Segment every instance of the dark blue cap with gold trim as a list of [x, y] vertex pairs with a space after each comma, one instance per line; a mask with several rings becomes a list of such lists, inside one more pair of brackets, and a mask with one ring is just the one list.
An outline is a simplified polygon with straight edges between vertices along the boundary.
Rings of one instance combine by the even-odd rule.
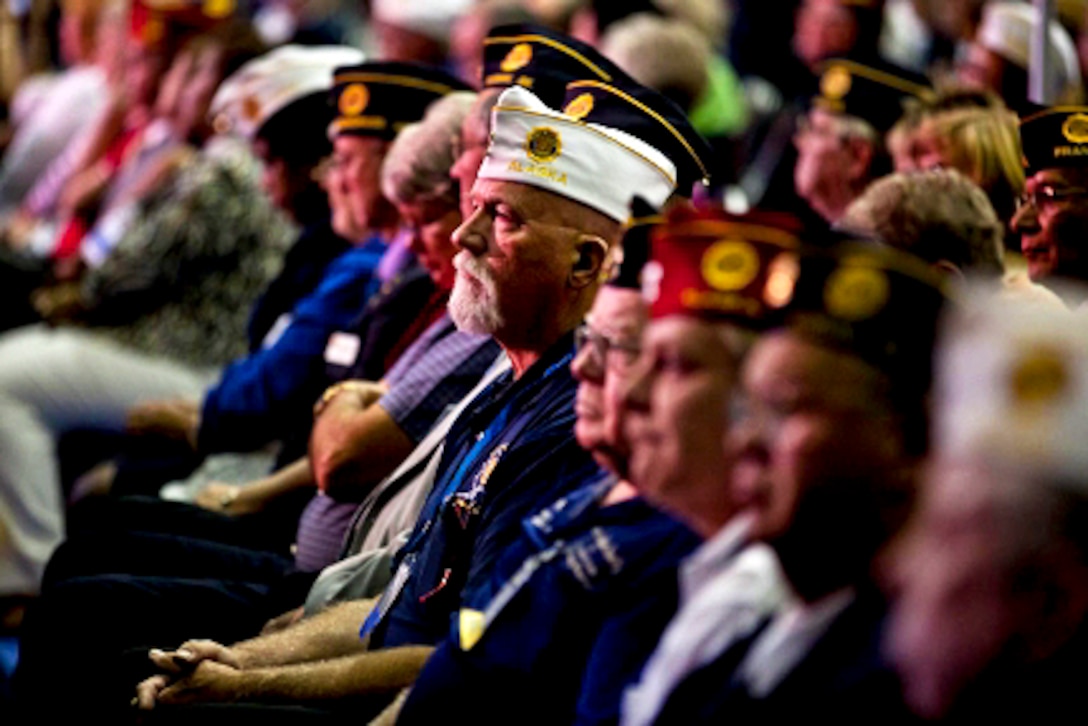
[[420, 64], [396, 62], [370, 62], [338, 68], [334, 73], [331, 101], [335, 109], [335, 117], [330, 128], [330, 136], [350, 135], [376, 137], [391, 139], [406, 125], [420, 120], [431, 103], [452, 92], [472, 89], [460, 80], [440, 69]]
[[551, 29], [533, 24], [510, 24], [494, 27], [484, 41], [484, 58], [482, 84], [483, 88], [502, 88], [518, 85], [528, 88], [549, 107], [558, 108], [562, 102], [566, 85], [573, 80], [591, 79], [611, 84], [619, 80], [630, 81], [629, 77], [614, 64], [589, 45]]
[[891, 128], [903, 114], [903, 101], [912, 98], [927, 98], [933, 94], [924, 78], [886, 63], [880, 67], [868, 65], [845, 59], [835, 59], [824, 62], [820, 68], [819, 92], [812, 100], [812, 106], [833, 113], [853, 116], [868, 121], [877, 131], [884, 132]]
[[824, 250], [808, 248], [800, 257], [793, 290], [782, 310], [782, 322], [823, 344], [850, 352], [890, 374], [911, 376], [911, 368], [922, 374], [919, 383], [929, 384], [927, 375], [936, 334], [938, 319], [946, 301], [943, 279], [921, 260], [897, 251], [870, 243], [846, 242]]
[[708, 143], [695, 129], [683, 111], [674, 103], [663, 95], [628, 78], [620, 78], [614, 83], [592, 80], [576, 80], [567, 85], [562, 112], [588, 123], [594, 123], [626, 132], [659, 150], [677, 167], [677, 193], [690, 198], [693, 185], [699, 182], [709, 183], [712, 151]]
[[650, 235], [654, 228], [663, 222], [665, 217], [641, 196], [636, 196], [631, 203], [631, 218], [628, 224], [620, 246], [621, 258], [615, 275], [606, 283], [613, 287], [642, 290], [642, 271], [648, 261], [650, 252]]
[[1088, 106], [1063, 106], [1048, 108], [1023, 119], [1020, 125], [1020, 133], [1025, 166], [1030, 175], [1042, 169], [1053, 168], [1088, 167]]

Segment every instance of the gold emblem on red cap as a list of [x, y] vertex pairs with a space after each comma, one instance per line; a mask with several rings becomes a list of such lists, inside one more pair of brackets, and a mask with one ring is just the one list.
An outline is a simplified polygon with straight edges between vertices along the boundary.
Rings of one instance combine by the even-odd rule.
[[760, 266], [760, 257], [751, 244], [740, 240], [722, 240], [708, 247], [701, 260], [701, 272], [704, 279], [712, 288], [723, 291], [734, 291], [742, 289], [749, 285], [759, 272]]
[[589, 93], [583, 93], [572, 100], [565, 108], [563, 112], [567, 115], [579, 120], [581, 120], [591, 112], [595, 103], [593, 95]]
[[532, 46], [528, 43], [518, 43], [512, 47], [500, 64], [500, 68], [503, 72], [512, 73], [523, 68], [531, 62], [533, 54]]
[[824, 291], [824, 302], [828, 312], [832, 315], [852, 322], [870, 318], [881, 310], [887, 302], [889, 294], [889, 283], [886, 274], [881, 270], [872, 267], [852, 265], [847, 263], [833, 271], [826, 281]]
[[355, 83], [347, 86], [342, 92], [338, 104], [338, 108], [341, 114], [345, 116], [356, 116], [362, 113], [368, 104], [370, 99], [367, 87], [363, 84], [359, 83]]
[[529, 158], [540, 163], [547, 163], [553, 161], [561, 155], [562, 147], [561, 137], [558, 132], [548, 127], [536, 127], [527, 134], [525, 150]]
[[848, 94], [852, 86], [852, 77], [850, 73], [845, 67], [835, 65], [829, 68], [824, 74], [821, 80], [820, 86], [821, 94], [825, 97], [832, 100], [840, 100]]
[[1081, 113], [1077, 113], [1068, 117], [1062, 125], [1062, 133], [1065, 138], [1072, 143], [1079, 144], [1088, 143], [1088, 115]]
[[230, 15], [234, 12], [235, 6], [234, 0], [204, 0], [202, 11], [205, 16], [209, 18], [218, 19], [224, 18]]
[[1012, 368], [1009, 380], [1009, 388], [1015, 402], [1022, 405], [1037, 405], [1050, 403], [1062, 396], [1069, 386], [1069, 374], [1065, 358], [1060, 351], [1045, 348], [1030, 351], [1021, 357]]

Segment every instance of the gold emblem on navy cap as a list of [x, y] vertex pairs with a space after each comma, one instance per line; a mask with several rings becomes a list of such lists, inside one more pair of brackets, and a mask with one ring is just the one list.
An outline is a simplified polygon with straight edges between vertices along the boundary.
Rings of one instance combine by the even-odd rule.
[[529, 158], [540, 163], [548, 163], [558, 158], [562, 152], [562, 143], [560, 133], [549, 127], [535, 127], [527, 133], [525, 150]]
[[358, 116], [365, 110], [369, 102], [370, 96], [368, 89], [363, 83], [354, 83], [345, 87], [341, 94], [338, 105], [340, 113], [345, 116]]
[[562, 112], [567, 115], [579, 120], [585, 118], [588, 114], [592, 112], [595, 102], [593, 95], [590, 93], [583, 93], [569, 102]]
[[1058, 350], [1043, 348], [1025, 353], [1012, 367], [1009, 378], [1009, 387], [1012, 398], [1017, 404], [1024, 406], [1034, 406], [1051, 403], [1063, 395], [1069, 387], [1069, 372], [1065, 356]]
[[890, 289], [888, 278], [884, 271], [870, 266], [852, 264], [848, 259], [828, 276], [824, 289], [824, 303], [828, 312], [833, 316], [853, 322], [873, 317], [884, 307], [888, 300]]
[[821, 80], [820, 86], [821, 94], [830, 100], [838, 101], [843, 98], [850, 92], [853, 82], [850, 71], [842, 65], [832, 65], [824, 74]]
[[1088, 114], [1080, 113], [1076, 113], [1068, 117], [1063, 123], [1061, 129], [1063, 136], [1072, 143], [1079, 144], [1088, 143]]
[[760, 257], [751, 244], [742, 240], [730, 240], [726, 239], [709, 246], [701, 259], [701, 273], [707, 284], [720, 291], [734, 291], [743, 289], [751, 283], [760, 271]]
[[512, 73], [525, 67], [532, 61], [533, 53], [532, 45], [526, 42], [522, 42], [514, 45], [500, 63], [500, 69], [506, 73]]

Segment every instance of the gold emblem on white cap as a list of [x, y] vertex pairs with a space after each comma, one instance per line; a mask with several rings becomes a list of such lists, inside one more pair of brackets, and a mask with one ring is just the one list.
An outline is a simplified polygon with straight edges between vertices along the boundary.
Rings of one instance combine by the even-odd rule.
[[827, 98], [833, 100], [840, 100], [848, 94], [852, 86], [852, 76], [846, 68], [836, 65], [829, 68], [824, 74], [821, 80], [820, 86], [821, 94]]
[[500, 68], [503, 72], [512, 73], [523, 68], [531, 62], [533, 54], [532, 46], [528, 43], [518, 43], [512, 47], [500, 64]]
[[1081, 113], [1077, 113], [1068, 117], [1062, 125], [1062, 133], [1065, 138], [1072, 143], [1079, 144], [1088, 143], [1088, 114]]
[[749, 285], [759, 272], [760, 266], [760, 257], [751, 244], [741, 240], [722, 240], [711, 245], [703, 255], [701, 262], [701, 272], [704, 279], [711, 287], [723, 291], [734, 291], [742, 289]]
[[241, 105], [241, 114], [244, 119], [250, 122], [256, 122], [261, 116], [262, 107], [258, 97], [251, 94], [244, 98]]
[[1065, 393], [1069, 384], [1069, 372], [1065, 356], [1057, 350], [1044, 347], [1032, 350], [1021, 356], [1012, 367], [1008, 381], [1009, 388], [1013, 399], [1017, 404], [1025, 406], [1035, 406], [1053, 402]]
[[369, 92], [365, 85], [360, 83], [354, 83], [346, 87], [341, 94], [338, 104], [338, 108], [341, 114], [345, 116], [356, 116], [362, 113], [368, 104], [370, 99]]
[[848, 261], [843, 266], [833, 271], [826, 281], [824, 291], [824, 300], [826, 308], [831, 315], [850, 321], [857, 321], [872, 317], [883, 308], [889, 297], [889, 283], [886, 274], [882, 271], [873, 267], [850, 265]]
[[595, 101], [593, 95], [589, 93], [582, 93], [568, 103], [563, 112], [567, 115], [579, 120], [585, 118], [593, 109]]
[[527, 133], [525, 150], [529, 158], [539, 163], [546, 163], [556, 160], [562, 153], [562, 141], [558, 132], [548, 127], [535, 127]]

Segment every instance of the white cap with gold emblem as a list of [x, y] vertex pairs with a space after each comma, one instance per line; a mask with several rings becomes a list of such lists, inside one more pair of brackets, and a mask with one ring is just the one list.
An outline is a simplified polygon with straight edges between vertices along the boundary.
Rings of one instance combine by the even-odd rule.
[[586, 205], [617, 221], [625, 222], [629, 219], [631, 201], [637, 194], [656, 207], [661, 207], [676, 188], [676, 167], [663, 153], [641, 140], [619, 129], [588, 123], [549, 108], [529, 90], [513, 86], [502, 93], [493, 112], [491, 142], [478, 178], [522, 183], [547, 190]]
[[968, 290], [945, 324], [937, 355], [933, 440], [937, 453], [955, 458], [982, 458], [992, 464], [1064, 479], [1072, 477], [1088, 486], [1088, 313], [1069, 312], [1046, 305], [996, 299], [988, 287]]
[[217, 131], [235, 133], [249, 139], [253, 138], [261, 127], [278, 112], [295, 101], [313, 93], [328, 91], [332, 85], [334, 70], [339, 67], [364, 62], [364, 53], [358, 49], [345, 46], [309, 46], [287, 45], [265, 54], [245, 64], [222, 83], [213, 100], [210, 113]]

